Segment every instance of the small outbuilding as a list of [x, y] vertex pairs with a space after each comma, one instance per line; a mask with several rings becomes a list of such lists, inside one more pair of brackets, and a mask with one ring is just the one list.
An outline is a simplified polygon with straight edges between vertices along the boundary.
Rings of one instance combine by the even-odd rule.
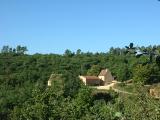
[[100, 76], [79, 76], [79, 77], [85, 85], [94, 86], [104, 86], [109, 84], [112, 83], [113, 79], [114, 81], [114, 78], [111, 73], [108, 69], [104, 69], [103, 71], [102, 69], [99, 75]]
[[99, 77], [95, 76], [80, 76], [78, 77], [82, 80], [85, 85], [94, 86], [99, 86], [103, 85], [103, 82]]

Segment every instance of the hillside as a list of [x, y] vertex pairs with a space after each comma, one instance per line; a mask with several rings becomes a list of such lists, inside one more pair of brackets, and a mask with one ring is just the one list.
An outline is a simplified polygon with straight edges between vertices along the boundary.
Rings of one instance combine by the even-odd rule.
[[[156, 84], [160, 82], [160, 60], [159, 58], [160, 46], [152, 46], [136, 48], [132, 43], [124, 48], [111, 48], [109, 52], [103, 53], [92, 53], [90, 52], [84, 53], [80, 50], [73, 52], [67, 49], [63, 55], [51, 54], [38, 54], [30, 55], [26, 54], [27, 48], [20, 46], [16, 48], [12, 48], [4, 46], [1, 51], [0, 56], [0, 105], [0, 119], [47, 119], [107, 119], [111, 120], [126, 119], [132, 119], [141, 120], [142, 118], [160, 120], [160, 102], [149, 96], [148, 93], [143, 91], [143, 86], [146, 84]], [[119, 94], [109, 90], [106, 94], [93, 94], [93, 90], [82, 84], [78, 78], [79, 75], [97, 75], [103, 68], [108, 68], [117, 80], [122, 82], [133, 78], [134, 88], [140, 93], [136, 96]], [[50, 87], [47, 87], [47, 82], [51, 74], [62, 74], [62, 78], [59, 78], [64, 82], [59, 82]], [[140, 51], [140, 54], [136, 51]]]

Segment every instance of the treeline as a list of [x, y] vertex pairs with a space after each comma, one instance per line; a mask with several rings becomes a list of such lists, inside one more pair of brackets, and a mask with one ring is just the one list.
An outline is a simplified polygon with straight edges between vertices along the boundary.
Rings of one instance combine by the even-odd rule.
[[[93, 53], [89, 52], [85, 53], [80, 50], [80, 49], [75, 52], [69, 51], [71, 50], [66, 50], [63, 55], [51, 54], [38, 54], [30, 55], [26, 54], [27, 47], [23, 46], [17, 46], [16, 48], [12, 48], [8, 46], [3, 46], [0, 55], [0, 89], [1, 87], [0, 96], [0, 118], [3, 119], [72, 119], [118, 119], [122, 117], [125, 117], [129, 119], [132, 117], [134, 118], [133, 114], [139, 114], [135, 110], [132, 114], [127, 108], [130, 103], [130, 98], [125, 99], [127, 104], [123, 104], [123, 96], [122, 98], [118, 95], [113, 95], [112, 92], [107, 94], [110, 98], [106, 98], [98, 99], [92, 94], [89, 88], [84, 87], [78, 78], [79, 75], [98, 75], [101, 69], [105, 69], [106, 68], [110, 69], [116, 80], [121, 81], [125, 81], [131, 79], [137, 84], [137, 83], [141, 85], [148, 84], [158, 83], [160, 80], [160, 62], [159, 58], [160, 46], [136, 47], [135, 48], [132, 42], [130, 45], [123, 48], [111, 48], [109, 52], [103, 53]], [[62, 89], [50, 88], [47, 87], [47, 82], [49, 78], [52, 73], [59, 74], [63, 74], [63, 85]], [[153, 100], [155, 103], [152, 107], [156, 108], [157, 103]], [[151, 103], [150, 102], [145, 104], [147, 104], [149, 109]], [[155, 117], [152, 116], [154, 109], [151, 113], [150, 117]], [[140, 101], [134, 101], [138, 105]], [[133, 107], [134, 103], [132, 104], [129, 108]], [[157, 108], [157, 109], [159, 113], [159, 108]], [[144, 97], [140, 97], [141, 99]], [[113, 110], [111, 109], [113, 106]]]
[[7, 53], [11, 53], [9, 54], [14, 53], [15, 55], [15, 53], [19, 54], [23, 54], [28, 51], [27, 47], [25, 46], [21, 46], [19, 45], [15, 48], [10, 47], [7, 45], [5, 46], [3, 46], [1, 50], [1, 53], [4, 53], [2, 54]]

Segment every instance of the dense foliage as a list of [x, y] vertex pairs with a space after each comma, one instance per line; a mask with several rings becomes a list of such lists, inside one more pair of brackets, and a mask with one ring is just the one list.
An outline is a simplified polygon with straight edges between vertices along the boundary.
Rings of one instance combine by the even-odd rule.
[[[132, 43], [124, 48], [111, 48], [109, 52], [103, 53], [89, 53], [91, 52], [84, 53], [79, 50], [75, 52], [68, 50], [65, 51], [64, 55], [50, 54], [38, 54], [30, 55], [26, 54], [27, 48], [24, 46], [18, 46], [15, 48], [11, 48], [8, 46], [4, 46], [1, 51], [0, 56], [0, 119], [34, 119], [52, 119], [103, 119], [113, 120], [120, 119], [152, 119], [156, 120], [160, 119], [160, 106], [159, 102], [149, 97], [145, 94], [126, 96], [115, 93], [111, 91], [103, 94], [99, 93], [94, 93], [94, 90], [84, 86], [83, 85], [78, 78], [79, 75], [98, 75], [100, 70], [106, 68], [110, 69], [115, 78], [119, 81], [125, 81], [133, 78], [134, 83], [142, 85], [147, 84], [151, 84], [160, 82], [160, 60], [159, 58], [160, 46], [153, 46], [136, 48]], [[64, 82], [57, 83], [49, 88], [47, 85], [47, 81], [52, 73], [57, 74], [62, 74], [61, 80]]]

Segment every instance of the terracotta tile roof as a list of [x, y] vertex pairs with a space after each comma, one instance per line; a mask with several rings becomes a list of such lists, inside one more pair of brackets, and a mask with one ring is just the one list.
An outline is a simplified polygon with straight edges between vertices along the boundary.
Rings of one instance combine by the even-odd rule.
[[107, 69], [101, 70], [100, 74], [99, 75], [99, 76], [103, 76], [106, 75], [106, 74], [108, 70]]
[[85, 80], [99, 80], [101, 79], [96, 76], [83, 76], [87, 79]]

